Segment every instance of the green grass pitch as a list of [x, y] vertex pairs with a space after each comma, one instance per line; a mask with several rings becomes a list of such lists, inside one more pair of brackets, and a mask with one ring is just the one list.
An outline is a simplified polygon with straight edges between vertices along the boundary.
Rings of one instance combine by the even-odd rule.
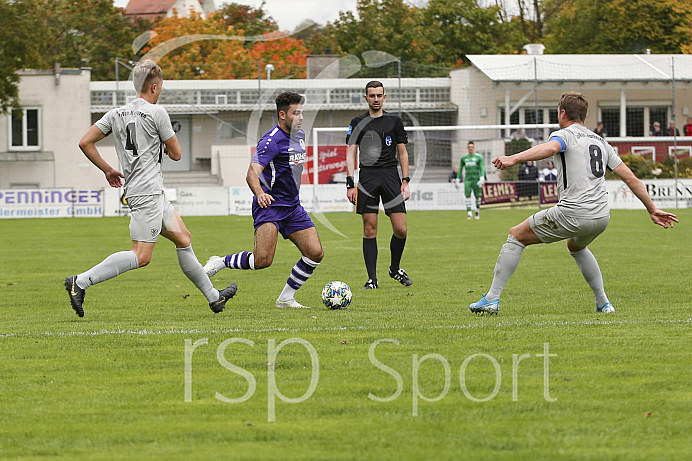
[[[503, 296], [499, 316], [474, 316], [467, 307], [489, 288], [496, 258], [509, 229], [535, 210], [487, 210], [478, 221], [466, 219], [466, 212], [409, 212], [409, 236], [402, 263], [415, 284], [406, 289], [388, 277], [390, 224], [380, 215], [379, 290], [361, 290], [367, 278], [362, 257], [361, 222], [355, 214], [337, 213], [324, 215], [346, 238], [316, 220], [325, 251], [324, 261], [296, 297], [311, 310], [278, 310], [273, 305], [300, 253], [288, 241], [280, 241], [273, 266], [260, 272], [223, 270], [212, 279], [217, 288], [236, 280], [240, 290], [222, 314], [213, 315], [204, 298], [180, 271], [172, 244], [161, 238], [150, 265], [88, 289], [83, 320], [74, 315], [62, 284], [65, 277], [88, 269], [113, 252], [130, 248], [127, 218], [0, 221], [4, 241], [0, 253], [0, 459], [165, 459], [169, 460], [214, 459], [689, 459], [692, 455], [692, 286], [689, 275], [692, 211], [679, 210], [680, 224], [671, 231], [652, 225], [645, 211], [613, 210], [609, 229], [590, 246], [601, 266], [607, 293], [617, 312], [611, 315], [596, 314], [592, 294], [563, 243], [528, 247]], [[253, 240], [250, 217], [185, 217], [200, 262], [212, 255], [252, 249]], [[321, 305], [321, 288], [332, 279], [346, 281], [355, 292], [350, 308], [331, 312]]]

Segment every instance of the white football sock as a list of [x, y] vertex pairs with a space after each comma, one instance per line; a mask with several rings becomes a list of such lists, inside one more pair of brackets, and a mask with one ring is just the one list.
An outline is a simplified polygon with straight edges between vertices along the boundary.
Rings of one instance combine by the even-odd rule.
[[138, 268], [139, 264], [136, 254], [132, 250], [118, 252], [110, 255], [103, 261], [85, 272], [77, 275], [77, 284], [81, 289], [86, 289], [92, 285], [108, 280], [117, 276], [124, 272]]
[[518, 266], [525, 245], [520, 242], [513, 236], [509, 234], [506, 242], [503, 246], [498, 257], [494, 271], [494, 277], [491, 287], [486, 296], [486, 300], [491, 301], [499, 299], [509, 279]]
[[198, 260], [195, 255], [191, 245], [185, 248], [176, 248], [177, 255], [179, 264], [183, 272], [205, 296], [209, 302], [214, 302], [218, 300], [219, 296], [219, 292], [213, 286], [206, 274], [203, 267]]
[[315, 262], [304, 256], [296, 263], [296, 264], [293, 268], [285, 286], [278, 299], [280, 301], [287, 301], [294, 298], [296, 292], [309, 278], [320, 263]]
[[570, 252], [570, 254], [575, 260], [582, 274], [594, 293], [596, 303], [597, 307], [602, 307], [605, 303], [609, 302], [604, 290], [604, 286], [601, 272], [597, 261], [595, 257], [588, 248], [585, 248], [578, 252]]

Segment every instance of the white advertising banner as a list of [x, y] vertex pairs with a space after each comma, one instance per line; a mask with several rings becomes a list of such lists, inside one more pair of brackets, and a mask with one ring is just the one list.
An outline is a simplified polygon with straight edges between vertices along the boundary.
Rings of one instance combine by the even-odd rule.
[[180, 187], [176, 188], [176, 197], [174, 201], [167, 190], [166, 194], [173, 203], [176, 209], [181, 216], [221, 216], [229, 214], [229, 195], [226, 187], [218, 186], [200, 187]]
[[[227, 187], [213, 187], [192, 186], [188, 187], [166, 188], [164, 193], [174, 206], [181, 216], [210, 216], [227, 215], [229, 209], [228, 200], [229, 202]], [[104, 190], [104, 216], [129, 216], [130, 211], [124, 201], [122, 189], [108, 188]]]
[[252, 201], [253, 195], [249, 187], [228, 187], [229, 207], [228, 214], [235, 215], [248, 216], [252, 214]]
[[[129, 215], [129, 210], [123, 202], [122, 189], [107, 188], [103, 190], [77, 190], [66, 188], [52, 189], [0, 190], [0, 218], [41, 218], [125, 216]], [[253, 196], [248, 187], [195, 187], [191, 186], [165, 190], [165, 194], [174, 205], [181, 216], [200, 216], [251, 215], [252, 201]], [[463, 190], [457, 190], [452, 183], [415, 183], [411, 185], [411, 197], [406, 203], [407, 210], [465, 210], [465, 201]], [[308, 212], [352, 212], [355, 207], [346, 200], [345, 186], [341, 184], [317, 185], [303, 185], [300, 190], [301, 203]], [[676, 182], [672, 179], [657, 179], [653, 180], [642, 180], [649, 194], [660, 209], [671, 209], [675, 207], [677, 190], [677, 207], [682, 208], [692, 207], [692, 179], [681, 179]], [[643, 209], [643, 205], [621, 180], [605, 181], [611, 209]]]
[[305, 185], [300, 188], [300, 198], [302, 206], [309, 212], [331, 212], [344, 211], [349, 212], [353, 211], [354, 207], [347, 199], [345, 184], [326, 184], [315, 187], [312, 185]]
[[[662, 208], [674, 208], [676, 205], [676, 188], [678, 195], [677, 204], [678, 208], [687, 208], [692, 207], [692, 179], [679, 179], [676, 184], [675, 179], [646, 179], [642, 181], [657, 207]], [[609, 202], [611, 209], [644, 209], [644, 207], [625, 183], [618, 180], [606, 181], [606, 186], [609, 196]]]
[[77, 217], [103, 217], [103, 190], [77, 190], [69, 188], [58, 188], [56, 189], [22, 189], [0, 190], [0, 218], [10, 219], [15, 218], [54, 218]]

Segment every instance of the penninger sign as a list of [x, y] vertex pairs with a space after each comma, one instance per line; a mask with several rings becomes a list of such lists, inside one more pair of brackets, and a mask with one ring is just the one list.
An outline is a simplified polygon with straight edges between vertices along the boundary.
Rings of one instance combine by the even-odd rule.
[[70, 188], [57, 188], [55, 189], [18, 189], [0, 190], [0, 218], [4, 219], [21, 218], [54, 218], [77, 217], [103, 217], [103, 190], [77, 190]]

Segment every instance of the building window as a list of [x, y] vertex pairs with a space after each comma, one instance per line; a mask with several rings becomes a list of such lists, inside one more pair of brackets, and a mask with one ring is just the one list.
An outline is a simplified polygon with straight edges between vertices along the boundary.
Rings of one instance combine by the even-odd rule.
[[[659, 122], [662, 130], [668, 135], [669, 131], [668, 120], [669, 122], [668, 113], [668, 107], [649, 107], [649, 127], [647, 127], [649, 132], [653, 129], [653, 125], [655, 122]], [[647, 131], [647, 135], [649, 134]]]
[[10, 150], [40, 150], [40, 108], [23, 108], [21, 109], [13, 109], [10, 118]]
[[219, 138], [237, 138], [246, 136], [247, 126], [247, 121], [224, 121], [220, 127]]
[[[510, 119], [509, 124], [515, 125], [520, 123], [520, 112], [517, 110], [510, 114]], [[501, 108], [499, 112], [500, 121], [499, 123], [503, 125], [505, 124], [505, 109]], [[501, 129], [501, 137], [509, 137], [513, 130], [509, 130]]]

